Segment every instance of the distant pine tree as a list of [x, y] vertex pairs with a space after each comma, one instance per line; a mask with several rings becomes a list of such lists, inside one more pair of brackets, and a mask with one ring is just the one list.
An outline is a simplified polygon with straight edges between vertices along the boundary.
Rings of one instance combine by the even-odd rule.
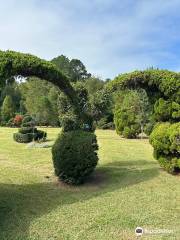
[[4, 100], [3, 103], [1, 111], [1, 115], [2, 121], [6, 122], [8, 121], [14, 116], [15, 112], [15, 107], [12, 100], [11, 96], [7, 95]]

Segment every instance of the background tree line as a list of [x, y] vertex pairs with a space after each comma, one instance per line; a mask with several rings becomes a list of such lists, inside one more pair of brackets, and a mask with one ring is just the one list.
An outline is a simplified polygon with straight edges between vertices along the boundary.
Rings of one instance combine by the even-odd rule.
[[[67, 114], [67, 108], [66, 104], [67, 100], [63, 93], [59, 91], [59, 89], [52, 84], [34, 77], [27, 78], [29, 79], [14, 78], [7, 80], [5, 86], [0, 89], [0, 124], [3, 126], [10, 126], [14, 125], [14, 120], [17, 115], [21, 116], [27, 114], [31, 115], [36, 121], [38, 125], [56, 126], [60, 126], [64, 114]], [[97, 124], [100, 119], [104, 118], [108, 120], [111, 114], [111, 121], [113, 121], [112, 117], [112, 113], [109, 107], [110, 103], [107, 94], [104, 89], [106, 82], [99, 78], [92, 76], [92, 74], [88, 72], [84, 64], [80, 60], [76, 59], [71, 60], [62, 54], [56, 58], [52, 59], [52, 63], [64, 74], [68, 77], [69, 80], [78, 92], [82, 107], [86, 109], [93, 118]]]
[[[171, 87], [171, 79], [176, 79], [178, 74], [171, 72], [152, 68], [144, 71], [137, 71], [130, 73], [121, 74], [112, 81], [108, 80], [104, 81], [88, 72], [85, 66], [80, 60], [76, 59], [69, 60], [66, 56], [62, 55], [51, 60], [61, 72], [66, 75], [76, 91], [79, 99], [79, 104], [81, 108], [88, 116], [87, 122], [93, 120], [95, 127], [106, 129], [112, 129], [116, 128], [117, 133], [122, 136], [128, 138], [135, 138], [144, 133], [148, 135], [152, 132], [153, 128], [157, 122], [172, 119], [177, 122], [180, 118], [180, 109], [177, 98], [177, 94], [173, 95], [173, 90], [171, 99], [167, 99], [163, 97], [156, 87], [152, 87], [147, 89], [143, 89], [143, 83], [149, 78], [151, 82], [158, 82], [162, 78], [162, 83], [165, 83]], [[29, 114], [36, 120], [37, 125], [56, 126], [61, 126], [63, 121], [70, 121], [74, 124], [76, 116], [74, 116], [73, 109], [66, 96], [61, 92], [52, 84], [34, 77], [32, 77], [25, 80], [20, 78], [12, 79], [8, 79], [4, 87], [0, 89], [0, 124], [10, 126], [17, 122], [15, 116]], [[128, 78], [130, 81], [131, 85], [128, 89], [122, 87]], [[140, 86], [136, 87], [140, 82]], [[160, 87], [163, 89], [163, 85]]]

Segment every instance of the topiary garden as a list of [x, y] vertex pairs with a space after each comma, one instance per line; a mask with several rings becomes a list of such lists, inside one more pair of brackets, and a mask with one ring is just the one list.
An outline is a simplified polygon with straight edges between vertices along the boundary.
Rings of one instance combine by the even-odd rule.
[[[107, 85], [106, 91], [112, 93], [119, 91], [131, 90], [129, 91], [135, 95], [129, 97], [125, 96], [122, 101], [124, 107], [116, 108], [115, 117], [115, 126], [118, 133], [130, 138], [134, 138], [144, 129], [148, 129], [148, 132], [151, 133], [150, 140], [154, 148], [154, 155], [158, 160], [162, 166], [170, 172], [174, 173], [179, 171], [179, 124], [175, 124], [180, 121], [180, 74], [164, 70], [158, 70], [150, 69], [143, 71], [136, 71], [131, 73], [119, 75], [114, 81], [110, 81]], [[91, 147], [95, 144], [95, 136], [93, 132], [93, 127], [92, 120], [85, 109], [84, 100], [86, 101], [86, 93], [80, 85], [77, 90], [72, 87], [68, 80], [52, 63], [38, 58], [29, 54], [25, 54], [9, 51], [4, 52], [0, 50], [0, 84], [3, 85], [10, 77], [19, 76], [27, 77], [34, 76], [44, 79], [58, 86], [65, 94], [68, 98], [69, 103], [73, 111], [69, 111], [62, 117], [62, 126], [63, 128], [62, 135], [57, 141], [53, 150], [53, 157], [56, 175], [63, 181], [74, 183], [81, 183], [92, 171], [97, 163], [97, 157], [96, 153], [97, 147]], [[15, 140], [21, 142], [27, 142], [40, 139], [44, 137], [45, 133], [38, 130], [30, 124], [32, 120], [29, 119], [29, 122], [23, 122], [22, 127], [14, 136]], [[70, 168], [75, 166], [76, 172], [68, 171], [64, 172], [64, 161]], [[148, 102], [150, 109], [147, 121], [144, 121], [147, 110], [145, 102]], [[81, 162], [79, 150], [83, 159], [84, 164], [81, 169], [78, 161]], [[76, 178], [77, 169], [79, 169], [80, 178]], [[66, 157], [66, 153], [73, 157], [72, 159]], [[67, 144], [67, 139], [73, 140]], [[63, 146], [66, 147], [67, 152], [65, 153]], [[90, 152], [86, 156], [86, 149]], [[79, 139], [84, 139], [85, 143]], [[92, 166], [90, 163], [92, 156]], [[62, 146], [61, 150], [58, 146]], [[134, 104], [139, 101], [139, 104]]]
[[[0, 85], [4, 84], [8, 78], [16, 76], [24, 76], [22, 77], [35, 76], [44, 79], [58, 86], [68, 98], [69, 103], [73, 108], [73, 113], [65, 116], [62, 122], [62, 127], [63, 129], [52, 150], [55, 173], [59, 179], [67, 183], [76, 184], [83, 183], [88, 176], [92, 173], [97, 164], [98, 160], [97, 154], [96, 152], [98, 148], [95, 134], [92, 131], [93, 129], [91, 125], [88, 121], [89, 119], [86, 113], [82, 109], [81, 105], [79, 102], [79, 98], [76, 92], [71, 85], [68, 80], [52, 63], [38, 58], [29, 54], [24, 54], [11, 51], [5, 51], [7, 52], [0, 51]], [[22, 126], [18, 133], [14, 133], [14, 139], [18, 142], [29, 142], [33, 140], [38, 140], [46, 137], [46, 133], [35, 128], [33, 120], [29, 117], [27, 117], [22, 121]]]
[[[149, 104], [151, 110], [148, 117], [148, 122], [145, 127], [150, 135], [150, 142], [154, 148], [154, 156], [159, 162], [161, 166], [169, 172], [174, 173], [180, 172], [180, 123], [179, 125], [180, 117], [180, 74], [166, 70], [151, 69], [143, 71], [137, 71], [130, 73], [122, 74], [117, 77], [107, 85], [107, 90], [113, 94], [119, 92], [130, 90], [131, 92], [144, 89], [147, 93]], [[127, 104], [129, 97], [124, 105], [122, 100], [120, 107], [116, 105], [115, 112], [115, 125], [117, 133], [121, 134], [128, 138], [136, 137], [139, 132], [139, 124], [137, 125], [136, 115], [138, 111], [133, 109], [137, 105], [137, 101], [132, 100], [130, 105]]]

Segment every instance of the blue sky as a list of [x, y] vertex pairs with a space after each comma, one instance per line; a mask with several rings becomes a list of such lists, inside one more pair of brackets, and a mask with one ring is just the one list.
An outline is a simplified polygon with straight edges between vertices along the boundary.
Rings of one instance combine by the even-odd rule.
[[61, 54], [63, 54], [71, 58], [78, 58], [84, 63], [89, 71], [102, 78], [114, 78], [117, 74], [138, 69], [143, 69], [152, 66], [169, 69], [180, 72], [180, 0], [77, 0], [5, 0], [0, 0], [0, 49], [5, 50], [10, 49], [18, 51], [31, 53], [48, 60]]

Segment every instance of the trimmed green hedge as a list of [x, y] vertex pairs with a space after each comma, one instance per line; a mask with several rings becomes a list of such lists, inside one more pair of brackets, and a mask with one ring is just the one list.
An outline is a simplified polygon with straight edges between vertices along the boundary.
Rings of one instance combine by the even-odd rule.
[[43, 131], [39, 130], [36, 130], [36, 132], [32, 133], [33, 132], [29, 133], [21, 133], [21, 131], [17, 133], [15, 133], [14, 132], [13, 137], [16, 142], [23, 143], [28, 143], [33, 141], [33, 140], [37, 141], [43, 139], [45, 139], [47, 137], [47, 133]]
[[16, 142], [23, 143], [27, 143], [32, 142], [33, 138], [33, 134], [31, 133], [21, 134], [23, 133], [15, 133], [13, 134], [13, 138]]
[[98, 160], [97, 152], [98, 148], [97, 142], [95, 134], [91, 132], [87, 132], [80, 130], [74, 130], [76, 131], [63, 132], [60, 134], [54, 145], [52, 149], [53, 160], [55, 172], [56, 176], [61, 180], [66, 183], [73, 184], [79, 184], [83, 183], [86, 179], [94, 170], [97, 164]]
[[171, 173], [176, 173], [180, 172], [180, 123], [171, 124], [168, 122], [164, 123], [161, 123], [156, 126], [150, 136], [150, 142], [154, 148], [154, 156], [159, 162], [161, 166]]
[[34, 131], [33, 128], [34, 127], [23, 127], [19, 129], [18, 128], [18, 132], [22, 134], [32, 133], [34, 132], [32, 131], [37, 132], [37, 128], [34, 128]]
[[33, 140], [36, 141], [43, 139], [45, 139], [47, 137], [47, 133], [41, 130], [39, 130], [35, 127], [35, 123], [34, 119], [30, 116], [25, 116], [22, 122], [22, 126], [19, 130], [18, 128], [18, 133], [14, 133], [13, 137], [16, 142], [23, 143], [27, 143], [33, 141]]
[[107, 84], [107, 89], [111, 92], [113, 92], [126, 89], [138, 89], [140, 88], [145, 89], [149, 97], [152, 101], [153, 103], [160, 98], [169, 99], [177, 103], [180, 103], [180, 73], [178, 73], [166, 70], [150, 69], [142, 71], [136, 71], [129, 73], [121, 74]]

